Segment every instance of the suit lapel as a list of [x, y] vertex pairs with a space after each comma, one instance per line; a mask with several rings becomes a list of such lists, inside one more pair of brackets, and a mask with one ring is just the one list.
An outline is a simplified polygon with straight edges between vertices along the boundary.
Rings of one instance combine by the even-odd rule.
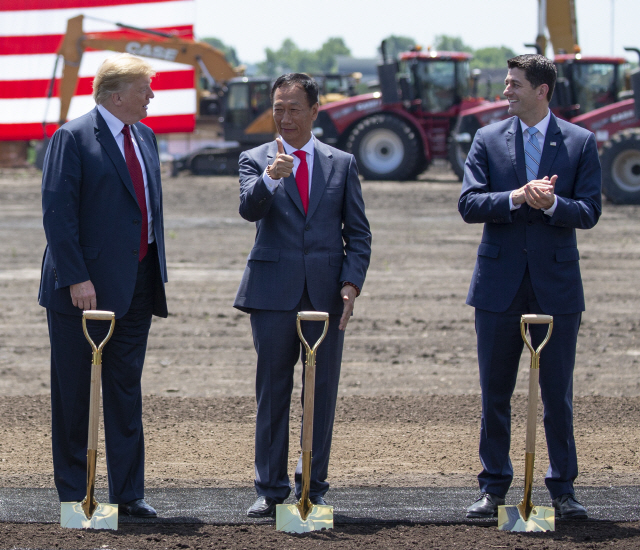
[[506, 140], [510, 158], [517, 176], [518, 184], [517, 188], [524, 186], [527, 182], [526, 177], [526, 167], [524, 155], [524, 145], [520, 122], [518, 117], [514, 117], [512, 127], [507, 131]]
[[320, 142], [314, 140], [315, 145], [313, 169], [310, 197], [307, 217], [310, 218], [316, 209], [324, 192], [324, 190], [330, 178], [333, 167], [333, 157], [331, 152]]
[[94, 130], [96, 139], [104, 149], [114, 164], [119, 175], [124, 184], [131, 194], [137, 203], [137, 199], [131, 178], [124, 158], [109, 128], [96, 107], [92, 112], [92, 116], [94, 120]]
[[547, 132], [545, 137], [542, 155], [539, 168], [538, 178], [542, 178], [545, 176], [551, 176], [550, 169], [556, 157], [558, 150], [562, 143], [562, 134], [554, 115], [552, 113], [549, 123]]

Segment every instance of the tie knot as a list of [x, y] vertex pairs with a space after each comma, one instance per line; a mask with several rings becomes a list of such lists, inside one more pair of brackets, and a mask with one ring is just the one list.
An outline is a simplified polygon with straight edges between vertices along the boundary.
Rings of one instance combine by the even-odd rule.
[[130, 136], [130, 130], [129, 125], [124, 125], [122, 131], [122, 133], [126, 136]]
[[306, 161], [306, 152], [302, 150], [297, 150], [292, 153], [300, 159], [300, 161]]
[[537, 134], [539, 130], [535, 127], [531, 127], [527, 129], [529, 136], [532, 137], [536, 135], [534, 134]]

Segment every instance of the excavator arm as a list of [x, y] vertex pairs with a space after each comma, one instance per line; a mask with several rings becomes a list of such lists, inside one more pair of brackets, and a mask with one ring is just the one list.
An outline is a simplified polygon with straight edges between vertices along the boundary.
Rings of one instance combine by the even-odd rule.
[[578, 45], [577, 26], [576, 19], [575, 0], [538, 0], [546, 4], [546, 25], [549, 32], [549, 36], [553, 47], [554, 54], [565, 53], [574, 54]]
[[109, 50], [119, 52], [126, 52], [143, 57], [155, 58], [193, 66], [196, 70], [197, 76], [204, 75], [207, 79], [222, 82], [243, 74], [241, 70], [234, 69], [226, 60], [222, 52], [203, 42], [182, 39], [163, 33], [138, 29], [124, 25], [119, 26], [144, 32], [143, 37], [138, 39], [114, 38], [99, 33], [83, 34], [83, 16], [80, 15], [68, 20], [67, 31], [57, 52], [64, 60], [63, 74], [60, 84], [60, 114], [59, 121], [61, 125], [66, 122], [71, 100], [77, 89], [78, 73], [84, 51], [89, 48], [96, 50]]

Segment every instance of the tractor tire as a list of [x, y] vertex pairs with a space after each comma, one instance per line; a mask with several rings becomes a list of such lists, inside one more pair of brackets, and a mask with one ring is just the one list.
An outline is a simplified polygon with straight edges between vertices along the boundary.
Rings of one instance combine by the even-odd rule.
[[348, 137], [346, 143], [346, 150], [355, 156], [360, 172], [366, 180], [389, 180], [404, 181], [415, 178], [420, 168], [424, 163], [419, 138], [409, 124], [392, 115], [380, 114], [368, 117], [357, 124]]
[[602, 190], [607, 199], [616, 204], [640, 204], [640, 129], [629, 129], [615, 135], [603, 145], [600, 151], [600, 157], [602, 169]]
[[464, 168], [469, 148], [469, 144], [463, 144], [457, 141], [452, 133], [449, 141], [448, 148], [448, 158], [453, 171], [460, 181], [462, 181], [464, 176]]

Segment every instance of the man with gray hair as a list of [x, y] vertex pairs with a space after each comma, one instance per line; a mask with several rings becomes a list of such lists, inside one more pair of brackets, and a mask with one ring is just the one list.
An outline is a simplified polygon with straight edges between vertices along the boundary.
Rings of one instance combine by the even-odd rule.
[[[104, 61], [93, 82], [93, 97], [98, 105], [92, 111], [64, 125], [53, 135], [45, 157], [42, 186], [43, 223], [47, 241], [42, 268], [39, 303], [46, 308], [51, 347], [52, 446], [55, 482], [61, 502], [80, 501], [85, 495], [91, 349], [83, 334], [82, 311], [99, 309], [116, 312], [115, 330], [103, 354], [102, 383], [107, 466], [110, 502], [119, 505], [120, 513], [141, 517], [156, 517], [156, 511], [144, 501], [144, 441], [142, 423], [141, 377], [152, 315], [168, 317], [164, 286], [167, 280], [164, 244], [160, 164], [154, 132], [139, 121], [147, 116], [147, 106], [154, 96], [150, 84], [155, 70], [143, 60], [128, 54], [118, 54]], [[101, 342], [108, 328], [104, 322], [90, 321], [86, 324], [93, 341]]]

